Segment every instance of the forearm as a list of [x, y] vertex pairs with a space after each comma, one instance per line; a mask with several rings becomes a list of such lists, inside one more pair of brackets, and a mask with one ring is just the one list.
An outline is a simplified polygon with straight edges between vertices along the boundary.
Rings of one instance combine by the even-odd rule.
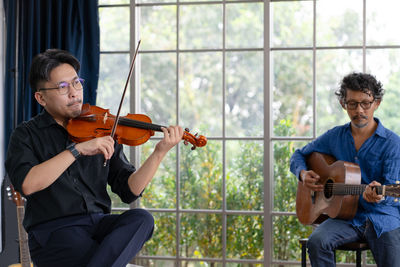
[[167, 152], [160, 152], [155, 150], [147, 159], [137, 171], [131, 174], [128, 180], [128, 184], [131, 192], [137, 196], [139, 195], [153, 178], [161, 162], [165, 156]]
[[300, 175], [302, 170], [307, 170], [307, 166], [305, 160], [305, 158], [300, 151], [301, 150], [296, 150], [293, 154], [290, 160], [290, 171], [300, 180], [301, 180], [301, 176]]
[[154, 152], [150, 156], [137, 171], [132, 174], [128, 179], [128, 184], [131, 192], [137, 196], [141, 193], [154, 176], [161, 162], [169, 150], [172, 148], [182, 140], [183, 133], [183, 129], [179, 126], [171, 126], [167, 128], [162, 127], [164, 137], [156, 146]]
[[75, 159], [71, 152], [66, 150], [46, 161], [31, 168], [24, 180], [22, 187], [23, 192], [25, 195], [29, 195], [38, 191], [42, 190], [46, 188], [56, 181], [60, 176], [75, 160]]

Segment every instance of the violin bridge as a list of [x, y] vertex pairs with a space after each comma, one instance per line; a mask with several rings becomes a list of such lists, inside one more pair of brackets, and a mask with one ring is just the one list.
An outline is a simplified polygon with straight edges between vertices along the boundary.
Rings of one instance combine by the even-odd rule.
[[108, 113], [106, 112], [104, 116], [102, 117], [104, 117], [103, 122], [103, 124], [106, 124]]

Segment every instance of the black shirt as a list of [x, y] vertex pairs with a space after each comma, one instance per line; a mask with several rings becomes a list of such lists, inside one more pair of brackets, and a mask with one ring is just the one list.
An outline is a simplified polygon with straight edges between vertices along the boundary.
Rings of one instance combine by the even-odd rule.
[[[116, 143], [114, 153], [105, 168], [103, 154], [92, 156], [81, 156], [51, 185], [42, 190], [26, 196], [26, 203], [25, 216], [23, 224], [27, 230], [32, 226], [55, 219], [67, 216], [102, 212], [109, 213], [111, 209], [111, 200], [106, 189], [108, 183], [114, 193], [118, 194], [123, 202], [130, 203], [139, 197], [131, 192], [127, 183], [130, 174], [134, 172], [136, 168], [125, 158], [122, 145]], [[40, 114], [30, 120], [19, 125], [12, 134], [9, 145], [5, 164], [6, 170], [15, 189], [22, 193], [22, 185], [25, 178], [31, 168], [55, 156], [65, 150], [68, 145], [73, 142], [69, 139], [67, 131], [55, 121], [49, 113], [43, 110]]]

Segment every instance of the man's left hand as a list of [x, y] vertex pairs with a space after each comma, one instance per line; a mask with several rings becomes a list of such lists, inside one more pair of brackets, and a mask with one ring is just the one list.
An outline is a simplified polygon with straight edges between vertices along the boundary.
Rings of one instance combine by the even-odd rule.
[[377, 203], [381, 201], [383, 199], [383, 195], [378, 195], [376, 192], [376, 188], [373, 187], [376, 186], [380, 186], [382, 185], [378, 182], [374, 181], [368, 185], [363, 193], [363, 198], [368, 202], [373, 202]]
[[178, 126], [171, 126], [167, 128], [163, 127], [161, 128], [164, 134], [164, 138], [156, 145], [156, 150], [166, 153], [167, 152], [173, 147], [181, 141], [183, 136], [184, 131], [183, 131], [182, 127]]

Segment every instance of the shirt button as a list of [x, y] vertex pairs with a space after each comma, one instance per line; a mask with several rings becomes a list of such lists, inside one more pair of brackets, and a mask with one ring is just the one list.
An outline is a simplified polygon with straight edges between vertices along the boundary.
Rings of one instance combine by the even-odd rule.
[[76, 183], [77, 183], [77, 179], [75, 178], [73, 178], [73, 182]]
[[358, 158], [359, 157], [355, 156], [355, 160], [358, 160]]

